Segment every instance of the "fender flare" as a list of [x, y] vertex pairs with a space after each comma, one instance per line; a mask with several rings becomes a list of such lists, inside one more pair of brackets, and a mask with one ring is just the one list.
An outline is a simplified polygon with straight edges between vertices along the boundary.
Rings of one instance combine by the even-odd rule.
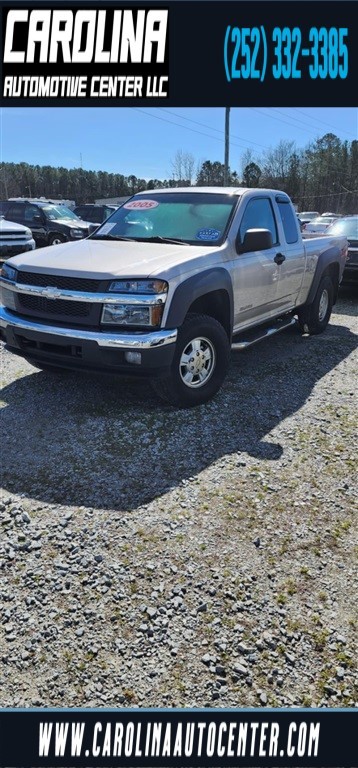
[[338, 253], [337, 246], [333, 246], [322, 253], [319, 257], [311, 286], [305, 304], [311, 304], [314, 300], [318, 287], [324, 273], [328, 267], [335, 264], [339, 269], [339, 276], [338, 285], [342, 277], [343, 269], [337, 255]]
[[232, 282], [229, 272], [222, 268], [216, 268], [203, 271], [188, 278], [178, 285], [171, 300], [165, 327], [170, 328], [175, 328], [182, 325], [190, 307], [195, 300], [215, 291], [224, 290], [228, 294], [230, 314], [230, 331], [232, 331], [234, 315], [234, 303]]

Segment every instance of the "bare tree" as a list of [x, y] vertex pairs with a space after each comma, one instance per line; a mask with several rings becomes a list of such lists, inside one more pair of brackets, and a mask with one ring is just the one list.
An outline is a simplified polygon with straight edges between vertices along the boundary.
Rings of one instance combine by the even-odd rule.
[[263, 177], [268, 186], [275, 186], [277, 182], [282, 188], [285, 184], [289, 174], [292, 155], [295, 151], [295, 143], [292, 141], [281, 140], [275, 148], [271, 148], [264, 153], [263, 164]]
[[244, 176], [243, 175], [245, 168], [253, 162], [254, 162], [255, 153], [254, 152], [251, 148], [247, 148], [242, 154], [240, 160], [240, 173], [242, 178]]
[[171, 160], [172, 174], [172, 178], [179, 184], [185, 184], [191, 186], [195, 173], [195, 159], [192, 154], [178, 149], [172, 161]]
[[188, 182], [191, 187], [195, 172], [195, 160], [194, 156], [190, 153], [185, 153], [184, 158], [184, 177]]

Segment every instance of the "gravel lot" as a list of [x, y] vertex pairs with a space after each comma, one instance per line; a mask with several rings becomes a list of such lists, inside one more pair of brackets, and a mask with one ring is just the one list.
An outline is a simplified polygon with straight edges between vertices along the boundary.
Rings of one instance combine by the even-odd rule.
[[328, 330], [320, 337], [302, 337], [295, 328], [235, 356], [223, 391], [211, 403], [186, 412], [162, 405], [144, 381], [43, 373], [5, 351], [3, 355], [2, 470], [3, 493], [0, 512], [0, 706], [352, 706], [357, 703], [357, 530], [354, 506], [355, 366], [357, 296], [343, 290]]

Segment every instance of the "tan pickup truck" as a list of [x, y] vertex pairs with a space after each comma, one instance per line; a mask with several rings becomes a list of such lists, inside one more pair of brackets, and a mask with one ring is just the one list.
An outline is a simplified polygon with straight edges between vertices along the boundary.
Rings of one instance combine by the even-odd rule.
[[146, 191], [131, 198], [87, 239], [43, 249], [30, 257], [25, 253], [10, 259], [1, 272], [2, 304], [0, 310], [1, 336], [9, 350], [24, 357], [39, 368], [53, 371], [67, 368], [116, 374], [149, 376], [158, 394], [175, 405], [188, 407], [205, 402], [219, 390], [227, 373], [231, 348], [241, 349], [296, 322], [305, 333], [320, 333], [325, 329], [335, 302], [347, 255], [347, 239], [341, 236], [322, 237], [303, 242], [295, 212], [288, 196], [278, 190], [204, 187]]

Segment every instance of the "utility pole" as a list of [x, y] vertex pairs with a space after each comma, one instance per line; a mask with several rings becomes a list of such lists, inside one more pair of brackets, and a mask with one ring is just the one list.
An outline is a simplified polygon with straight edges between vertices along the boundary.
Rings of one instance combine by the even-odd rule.
[[224, 186], [228, 186], [229, 166], [229, 129], [230, 111], [230, 107], [226, 107], [225, 110], [225, 150], [224, 173]]

